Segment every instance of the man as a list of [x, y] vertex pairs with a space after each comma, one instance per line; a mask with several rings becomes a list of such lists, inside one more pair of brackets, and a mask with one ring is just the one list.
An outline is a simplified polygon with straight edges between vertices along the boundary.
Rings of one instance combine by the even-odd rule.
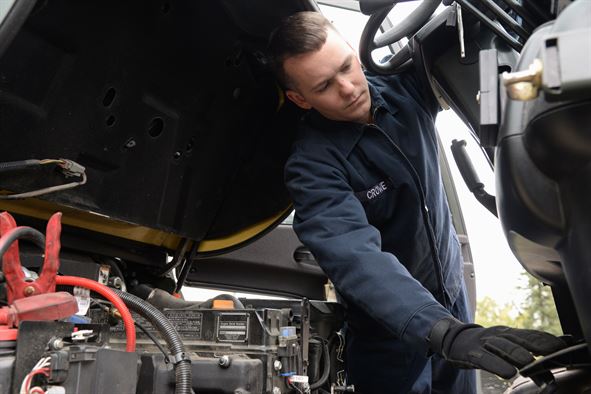
[[565, 346], [561, 340], [545, 333], [501, 327], [485, 328], [471, 324], [463, 279], [460, 246], [453, 227], [438, 167], [436, 138], [434, 123], [439, 106], [428, 88], [412, 73], [386, 77], [365, 76], [355, 52], [320, 13], [304, 12], [288, 17], [270, 38], [269, 50], [276, 74], [289, 99], [307, 111], [285, 170], [286, 183], [295, 205], [296, 217], [294, 228], [303, 243], [307, 245], [338, 291], [346, 310], [347, 367], [348, 383], [356, 386], [356, 392], [369, 394], [390, 393], [475, 393], [474, 372], [455, 368], [484, 368], [507, 378], [515, 374], [516, 368], [533, 361], [532, 353], [549, 353]]

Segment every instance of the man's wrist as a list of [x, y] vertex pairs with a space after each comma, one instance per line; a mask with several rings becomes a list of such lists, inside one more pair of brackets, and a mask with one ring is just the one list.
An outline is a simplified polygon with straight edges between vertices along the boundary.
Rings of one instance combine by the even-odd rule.
[[401, 336], [402, 339], [407, 343], [411, 344], [419, 353], [428, 355], [429, 351], [428, 341], [427, 340], [431, 329], [436, 322], [446, 317], [450, 317], [451, 316], [450, 312], [438, 303], [434, 301], [432, 304], [425, 306], [414, 314], [407, 324]]
[[439, 354], [448, 360], [451, 346], [456, 337], [462, 332], [467, 329], [474, 328], [481, 328], [482, 326], [472, 323], [464, 323], [452, 316], [448, 316], [436, 322], [431, 329], [428, 338], [429, 348], [430, 352]]
[[450, 329], [452, 325], [461, 324], [459, 321], [452, 316], [448, 316], [436, 322], [431, 329], [428, 337], [427, 338], [430, 353], [436, 353], [442, 355], [445, 359], [447, 356], [444, 350], [443, 346], [444, 340]]

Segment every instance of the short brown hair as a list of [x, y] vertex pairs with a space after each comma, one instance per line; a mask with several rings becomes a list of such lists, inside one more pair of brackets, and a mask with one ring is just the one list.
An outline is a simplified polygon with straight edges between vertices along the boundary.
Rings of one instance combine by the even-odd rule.
[[291, 82], [284, 69], [283, 65], [286, 59], [292, 57], [308, 53], [317, 51], [323, 46], [326, 41], [328, 28], [335, 30], [331, 22], [318, 12], [312, 11], [303, 11], [291, 15], [283, 20], [282, 22], [271, 34], [268, 47], [268, 54], [272, 69], [279, 83], [285, 88], [291, 87]]

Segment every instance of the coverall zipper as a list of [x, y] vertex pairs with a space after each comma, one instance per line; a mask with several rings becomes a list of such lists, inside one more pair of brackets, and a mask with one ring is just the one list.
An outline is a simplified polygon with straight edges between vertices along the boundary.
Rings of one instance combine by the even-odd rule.
[[[429, 218], [429, 212], [423, 187], [417, 171], [408, 158], [397, 144], [392, 139], [388, 134], [375, 123], [367, 124], [368, 127], [374, 128], [380, 132], [387, 140], [391, 144], [394, 149], [400, 156], [410, 172], [418, 192], [421, 204], [421, 211], [425, 228], [426, 228], [430, 247], [439, 290], [443, 299], [442, 301], [444, 306], [450, 311], [451, 305], [451, 300], [445, 288], [442, 270], [442, 266], [437, 249], [434, 231]], [[375, 114], [378, 107], [376, 107], [373, 112], [372, 117], [375, 121]]]

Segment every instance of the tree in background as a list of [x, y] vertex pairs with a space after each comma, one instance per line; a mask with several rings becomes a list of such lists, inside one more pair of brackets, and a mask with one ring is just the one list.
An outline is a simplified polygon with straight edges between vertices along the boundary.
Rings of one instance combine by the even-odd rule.
[[512, 304], [504, 304], [503, 306], [499, 306], [495, 300], [488, 296], [477, 302], [476, 322], [486, 327], [489, 326], [500, 325], [515, 326], [515, 316], [512, 316], [511, 312], [515, 312], [515, 306]]
[[526, 298], [522, 305], [521, 310], [515, 321], [518, 327], [535, 329], [549, 332], [558, 335], [562, 335], [562, 331], [550, 287], [543, 284], [538, 280], [527, 273], [523, 273], [522, 276], [526, 285], [520, 288], [526, 292]]
[[477, 303], [476, 322], [484, 326], [505, 325], [520, 328], [526, 328], [546, 331], [560, 336], [562, 333], [554, 301], [552, 296], [550, 287], [544, 285], [525, 271], [521, 276], [525, 286], [518, 287], [525, 293], [525, 300], [518, 306], [513, 303], [509, 303], [499, 306], [491, 297], [486, 297]]

